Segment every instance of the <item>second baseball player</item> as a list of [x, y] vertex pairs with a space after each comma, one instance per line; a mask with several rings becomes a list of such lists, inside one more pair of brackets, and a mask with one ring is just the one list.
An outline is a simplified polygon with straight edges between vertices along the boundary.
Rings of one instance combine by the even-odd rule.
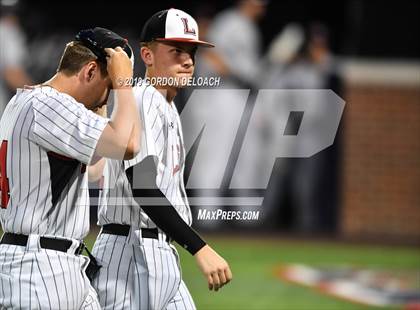
[[[197, 22], [188, 14], [178, 9], [170, 9], [155, 13], [144, 25], [141, 36], [141, 57], [146, 66], [146, 78], [167, 77], [179, 82], [175, 85], [145, 84], [133, 87], [143, 127], [142, 132], [140, 153], [132, 160], [127, 161], [107, 160], [104, 169], [105, 178], [98, 215], [98, 223], [102, 227], [93, 249], [93, 254], [102, 266], [98, 275], [93, 284], [98, 293], [101, 305], [105, 309], [195, 309], [195, 304], [181, 276], [178, 253], [170, 241], [175, 240], [193, 255], [208, 284], [210, 290], [216, 291], [232, 279], [232, 274], [228, 263], [198, 236], [191, 228], [192, 218], [183, 180], [185, 153], [181, 124], [178, 112], [173, 100], [182, 84], [182, 79], [191, 77], [194, 71], [195, 53], [198, 46], [211, 47], [211, 44], [199, 40]], [[140, 198], [145, 194], [135, 189], [140, 182], [147, 185], [155, 193], [159, 194], [161, 201], [167, 202], [157, 206], [152, 206]], [[96, 166], [90, 168], [98, 175], [91, 175], [91, 179], [102, 176]]]

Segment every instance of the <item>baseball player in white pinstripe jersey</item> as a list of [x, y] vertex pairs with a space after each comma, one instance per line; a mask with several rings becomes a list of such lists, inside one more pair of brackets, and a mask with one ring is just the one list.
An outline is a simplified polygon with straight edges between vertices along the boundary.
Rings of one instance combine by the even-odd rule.
[[117, 109], [110, 120], [97, 116], [91, 111], [105, 104], [111, 87], [117, 88], [117, 78], [132, 78], [132, 64], [127, 54], [132, 53], [126, 41], [115, 33], [103, 28], [80, 31], [74, 40], [67, 45], [55, 76], [44, 84], [18, 91], [8, 104], [0, 122], [0, 137], [2, 142], [0, 152], [1, 225], [4, 231], [0, 244], [0, 309], [100, 309], [96, 292], [92, 288], [85, 272], [89, 262], [87, 257], [80, 255], [84, 247], [83, 240], [89, 229], [89, 197], [87, 191], [82, 191], [87, 181], [86, 165], [93, 162], [94, 157], [132, 158], [139, 149], [139, 119], [131, 87], [116, 90]]
[[[198, 46], [211, 47], [211, 44], [199, 40], [197, 24], [190, 15], [180, 10], [171, 9], [157, 12], [146, 22], [141, 35], [141, 57], [146, 66], [146, 78], [152, 79], [160, 77], [173, 78], [179, 84], [144, 84], [134, 87], [135, 96], [143, 127], [140, 152], [133, 160], [126, 161], [106, 160], [104, 171], [104, 182], [98, 214], [98, 222], [102, 229], [93, 248], [93, 254], [102, 266], [93, 284], [98, 293], [101, 306], [105, 309], [195, 309], [195, 304], [185, 284], [182, 280], [178, 254], [171, 242], [173, 239], [195, 256], [197, 264], [205, 276], [210, 290], [217, 290], [231, 280], [232, 274], [226, 261], [207, 245], [191, 228], [192, 219], [183, 179], [185, 152], [181, 124], [178, 112], [173, 100], [179, 88], [183, 86], [182, 78], [191, 78], [193, 73], [195, 52]], [[142, 198], [146, 192], [135, 188], [149, 187], [149, 193], [157, 194], [165, 203], [158, 206], [150, 206]], [[101, 176], [101, 162], [92, 168], [92, 180]]]

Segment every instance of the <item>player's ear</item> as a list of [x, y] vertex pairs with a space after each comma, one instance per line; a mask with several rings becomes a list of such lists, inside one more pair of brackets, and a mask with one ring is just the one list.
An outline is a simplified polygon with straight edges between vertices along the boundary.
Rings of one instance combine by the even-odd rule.
[[140, 50], [140, 55], [142, 59], [146, 66], [146, 67], [151, 66], [152, 66], [154, 62], [153, 57], [154, 59], [153, 51], [148, 47], [143, 46]]
[[89, 61], [85, 66], [83, 75], [83, 79], [88, 82], [91, 82], [96, 76], [99, 72], [99, 68], [100, 69], [98, 65], [95, 61]]

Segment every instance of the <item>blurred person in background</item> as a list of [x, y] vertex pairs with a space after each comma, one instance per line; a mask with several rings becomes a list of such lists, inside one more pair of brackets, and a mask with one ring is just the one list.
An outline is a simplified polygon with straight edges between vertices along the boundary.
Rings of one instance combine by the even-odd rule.
[[223, 86], [227, 88], [251, 88], [255, 86], [258, 80], [258, 73], [261, 54], [261, 50], [262, 40], [260, 31], [257, 23], [263, 18], [266, 12], [268, 1], [260, 0], [239, 0], [234, 7], [225, 10], [217, 14], [206, 30], [205, 35], [209, 40], [213, 40], [218, 48], [211, 51], [206, 51], [203, 56], [203, 63], [198, 69], [198, 75], [211, 76], [221, 76], [222, 80]]
[[18, 0], [0, 0], [0, 116], [2, 115], [5, 107], [8, 102], [17, 88], [32, 84], [32, 82], [25, 70], [24, 66], [27, 49], [25, 36], [20, 26], [18, 17], [17, 15], [19, 7]]
[[[278, 158], [276, 164], [276, 169], [272, 177], [263, 206], [271, 213], [276, 213], [279, 221], [275, 224], [295, 229], [300, 232], [319, 232], [334, 231], [336, 224], [337, 209], [339, 141], [336, 140], [333, 146], [309, 158]], [[312, 23], [306, 30], [297, 24], [289, 24], [273, 41], [269, 48], [268, 55], [267, 73], [264, 83], [266, 88], [281, 89], [330, 89], [340, 96], [341, 90], [340, 66], [329, 48], [329, 32], [325, 25], [318, 23]], [[273, 143], [267, 138], [283, 128], [277, 128], [276, 118], [284, 112], [280, 103], [277, 109], [262, 116], [265, 120], [261, 129], [260, 138], [261, 148], [269, 147], [265, 143]], [[308, 143], [322, 140], [319, 129], [328, 115], [328, 110], [318, 110], [316, 119], [311, 119], [312, 130], [310, 140], [302, 143]], [[298, 94], [295, 99], [291, 93], [289, 100], [298, 100]], [[274, 97], [274, 103], [282, 99]]]
[[[204, 108], [200, 107], [200, 113], [209, 117], [213, 116], [213, 121], [218, 122], [219, 115], [214, 115], [214, 110], [223, 109], [226, 119], [233, 119], [235, 115], [243, 113], [244, 96], [236, 91], [227, 92], [219, 91], [220, 88], [235, 90], [242, 89], [257, 89], [260, 72], [262, 41], [261, 33], [257, 24], [264, 16], [267, 9], [268, 1], [258, 0], [241, 0], [236, 2], [234, 6], [219, 13], [211, 20], [212, 11], [203, 6], [198, 11], [200, 31], [206, 39], [215, 42], [216, 49], [200, 51], [201, 63], [197, 64], [196, 76], [220, 77], [220, 87], [214, 90], [211, 96], [211, 103]], [[217, 179], [218, 169], [212, 169], [213, 165], [218, 167], [222, 166], [217, 162], [225, 160], [224, 156], [216, 157], [210, 146], [206, 146], [201, 143], [200, 148], [209, 157], [195, 164], [193, 169], [200, 171], [194, 175], [205, 175], [210, 179]], [[218, 132], [208, 132], [209, 138], [218, 140], [218, 136], [232, 130], [231, 124], [224, 122], [219, 122]], [[197, 224], [202, 228], [207, 228], [213, 230], [219, 227], [222, 222], [214, 221], [202, 221]], [[198, 114], [190, 119], [182, 119], [187, 123], [192, 124], [203, 119]], [[207, 206], [207, 210], [223, 207], [223, 201], [215, 198], [216, 203], [212, 206]], [[223, 189], [218, 192], [220, 196], [230, 195]], [[195, 194], [200, 195], [200, 191], [196, 189]], [[215, 106], [224, 106], [219, 109]], [[189, 182], [194, 183], [193, 179]]]
[[341, 92], [340, 73], [340, 67], [338, 59], [332, 53], [329, 46], [329, 31], [327, 27], [321, 23], [315, 22], [308, 26], [306, 30], [298, 24], [292, 23], [286, 26], [282, 32], [273, 40], [268, 49], [267, 55], [266, 76], [265, 74], [264, 84], [272, 88], [293, 89], [320, 89], [324, 89], [329, 87], [337, 92]]

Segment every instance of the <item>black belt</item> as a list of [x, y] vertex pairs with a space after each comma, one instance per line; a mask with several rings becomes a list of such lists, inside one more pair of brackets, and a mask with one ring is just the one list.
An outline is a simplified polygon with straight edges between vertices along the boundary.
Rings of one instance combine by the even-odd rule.
[[[130, 231], [130, 225], [114, 224], [107, 224], [102, 226], [102, 233], [116, 235], [124, 236], [128, 236]], [[141, 234], [143, 238], [159, 239], [159, 230], [156, 228], [142, 228], [141, 230]], [[166, 241], [170, 243], [170, 239], [167, 235]]]
[[[63, 252], [67, 252], [73, 243], [71, 240], [51, 238], [45, 237], [39, 237], [41, 248], [59, 251]], [[0, 244], [8, 244], [22, 246], [26, 246], [28, 241], [28, 235], [18, 234], [5, 232], [1, 240]], [[76, 249], [74, 254], [77, 255], [81, 254], [83, 251], [85, 246], [83, 242], [80, 242], [80, 246]]]

